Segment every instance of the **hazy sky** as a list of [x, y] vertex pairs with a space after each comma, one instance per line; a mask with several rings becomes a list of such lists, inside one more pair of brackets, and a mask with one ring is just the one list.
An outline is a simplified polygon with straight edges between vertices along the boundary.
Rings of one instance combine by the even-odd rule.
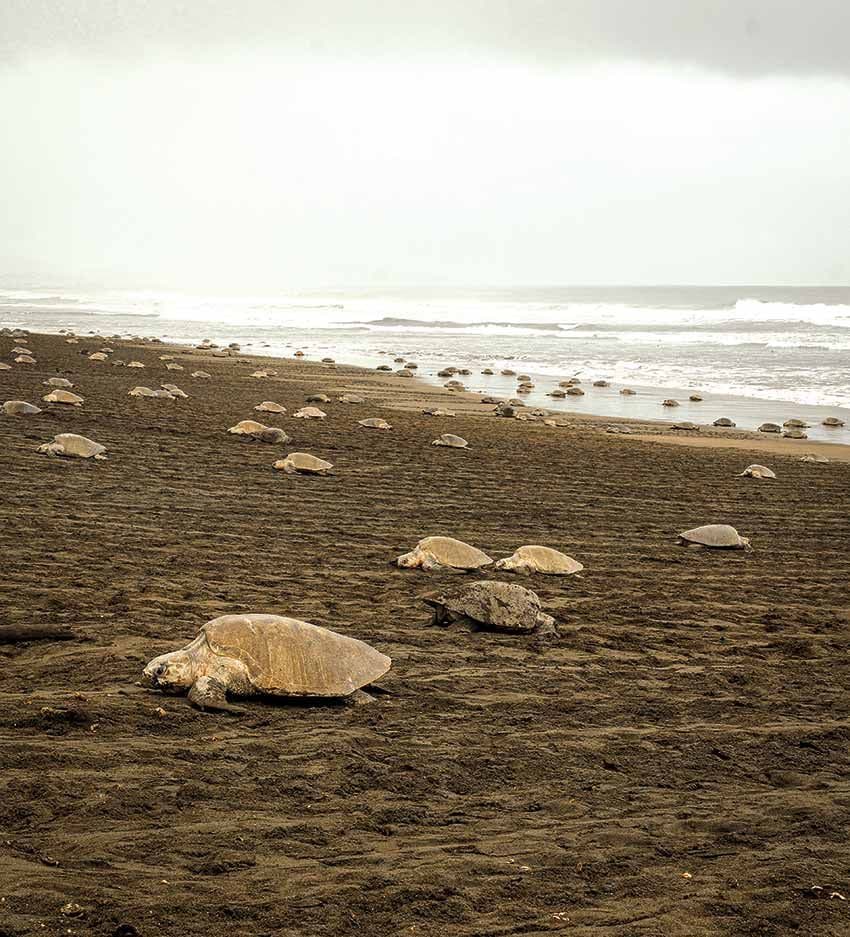
[[113, 283], [241, 288], [382, 283], [528, 284], [533, 283], [850, 283], [850, 2], [846, 0], [392, 0], [302, 0], [0, 0], [0, 276]]

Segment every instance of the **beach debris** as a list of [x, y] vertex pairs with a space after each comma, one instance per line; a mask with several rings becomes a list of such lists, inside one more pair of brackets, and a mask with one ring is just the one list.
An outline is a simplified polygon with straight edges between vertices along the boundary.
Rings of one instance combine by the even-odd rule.
[[67, 390], [58, 388], [43, 396], [42, 401], [50, 403], [56, 403], [75, 406], [80, 406], [84, 403], [84, 398]]
[[381, 418], [369, 418], [358, 421], [358, 425], [367, 428], [382, 430], [391, 430], [392, 426], [385, 420]]
[[746, 467], [744, 471], [737, 476], [740, 477], [752, 477], [758, 479], [775, 479], [776, 477], [775, 473], [768, 467], [758, 464], [753, 464]]
[[187, 690], [190, 703], [203, 710], [240, 712], [226, 700], [228, 694], [238, 697], [270, 696], [279, 697], [345, 698], [352, 702], [369, 702], [372, 698], [361, 690], [390, 670], [392, 660], [364, 642], [294, 618], [267, 614], [223, 615], [206, 623], [192, 642], [182, 649], [156, 657], [143, 670], [144, 681], [152, 687], [171, 693]]
[[295, 452], [288, 455], [283, 459], [275, 462], [272, 468], [291, 474], [327, 475], [332, 471], [333, 464], [307, 453]]
[[748, 538], [741, 537], [735, 528], [730, 525], [722, 524], [710, 524], [691, 529], [678, 535], [677, 544], [683, 545], [723, 549], [743, 549], [748, 551], [752, 549]]
[[828, 463], [829, 459], [825, 456], [818, 454], [807, 453], [800, 457], [800, 461], [807, 462]]
[[35, 415], [41, 413], [42, 409], [37, 406], [21, 400], [8, 400], [3, 403], [2, 408], [6, 415], [20, 416], [25, 415]]
[[468, 449], [468, 442], [462, 437], [452, 434], [441, 434], [437, 439], [433, 440], [431, 444], [434, 446]]
[[104, 454], [108, 448], [84, 436], [71, 433], [56, 434], [50, 443], [42, 444], [37, 451], [51, 456], [103, 460], [107, 458]]
[[44, 385], [59, 388], [70, 389], [75, 385], [69, 380], [64, 378], [54, 377], [48, 379], [43, 382]]
[[412, 551], [398, 557], [395, 563], [401, 568], [421, 568], [428, 571], [442, 567], [463, 570], [471, 570], [492, 564], [493, 560], [482, 551], [462, 541], [453, 538], [441, 536], [430, 536], [419, 541]]
[[666, 407], [677, 407], [680, 405], [678, 401], [674, 399], [669, 398], [662, 401], [662, 405]]
[[268, 443], [276, 444], [289, 442], [290, 438], [283, 429], [276, 427], [270, 427], [253, 420], [243, 420], [228, 429], [228, 434], [243, 435], [255, 440]]
[[713, 426], [718, 427], [735, 427], [736, 423], [729, 418], [722, 417], [717, 419], [713, 422]]
[[845, 426], [845, 422], [839, 418], [835, 417], [827, 417], [822, 421], [822, 425], [826, 427], [830, 427], [839, 428]]
[[457, 624], [465, 625], [474, 630], [489, 629], [506, 632], [521, 633], [557, 634], [552, 617], [542, 611], [542, 604], [539, 597], [535, 592], [516, 584], [485, 580], [457, 588], [424, 594], [421, 598], [433, 611], [432, 625], [446, 627]]
[[769, 422], [767, 422], [762, 424], [758, 427], [758, 431], [764, 433], [772, 433], [776, 434], [781, 433], [782, 429], [778, 424]]
[[166, 391], [174, 397], [177, 398], [188, 399], [188, 394], [175, 385], [170, 383], [160, 384], [162, 389]]
[[285, 407], [280, 404], [273, 401], [264, 401], [254, 407], [254, 411], [265, 412], [271, 412], [280, 414], [284, 414], [287, 412]]
[[495, 564], [496, 569], [515, 572], [523, 574], [538, 573], [550, 575], [571, 575], [579, 572], [584, 568], [583, 564], [571, 557], [552, 548], [539, 545], [525, 545], [520, 547], [510, 556], [497, 560]]
[[339, 397], [338, 401], [345, 404], [365, 404], [365, 398], [359, 395], [347, 393]]
[[293, 414], [294, 418], [317, 419], [326, 419], [327, 414], [317, 407], [308, 406], [300, 409]]

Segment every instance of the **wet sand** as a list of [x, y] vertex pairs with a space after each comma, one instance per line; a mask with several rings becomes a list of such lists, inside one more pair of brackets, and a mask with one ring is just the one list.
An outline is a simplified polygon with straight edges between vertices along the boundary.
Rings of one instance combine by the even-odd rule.
[[[185, 372], [168, 372], [159, 357], [167, 348], [111, 342], [116, 357], [145, 361], [144, 371], [87, 361], [78, 352], [104, 343], [33, 336], [37, 364], [0, 372], [0, 396], [39, 402], [47, 376], [67, 376], [86, 399], [82, 409], [53, 407], [32, 418], [0, 417], [4, 623], [52, 622], [74, 629], [76, 640], [1, 646], [0, 933], [104, 935], [533, 935], [840, 935], [850, 930], [849, 881], [850, 666], [846, 652], [850, 613], [850, 470], [845, 462], [799, 463], [810, 441], [730, 439], [743, 446], [666, 444], [664, 426], [642, 428], [656, 439], [609, 435], [590, 419], [555, 428], [479, 415], [488, 408], [410, 380], [292, 361], [240, 362], [179, 354]], [[219, 614], [249, 611], [286, 613], [364, 639], [394, 659], [376, 703], [360, 707], [249, 702], [242, 717], [206, 714], [136, 685], [144, 662], [187, 642], [203, 622]], [[394, 569], [387, 562], [428, 534], [455, 535], [499, 557], [530, 541], [557, 546], [586, 564], [580, 577], [524, 579], [558, 621], [559, 641], [433, 629], [419, 595], [461, 576]], [[333, 397], [324, 423], [265, 415], [294, 438], [284, 447], [245, 442], [223, 432], [267, 398], [294, 410], [318, 389]], [[706, 552], [674, 547], [677, 532], [707, 522], [729, 522], [753, 540], [754, 552]], [[62, 431], [80, 432], [110, 447], [105, 463], [49, 459], [35, 448]], [[271, 470], [275, 459], [292, 450], [307, 450], [335, 464], [332, 478], [289, 476]], [[174, 381], [189, 400], [135, 400], [125, 396], [131, 386]], [[765, 445], [785, 447], [769, 455], [775, 483], [734, 477], [749, 461], [767, 461]], [[460, 407], [455, 419], [428, 418], [417, 412], [423, 399]], [[469, 452], [429, 446], [441, 431], [468, 438]], [[355, 421], [379, 414], [394, 423], [392, 433], [363, 430]], [[334, 402], [343, 389], [365, 394], [363, 407]], [[278, 378], [249, 378], [254, 362], [279, 369]], [[198, 367], [213, 373], [212, 381], [188, 377]]]

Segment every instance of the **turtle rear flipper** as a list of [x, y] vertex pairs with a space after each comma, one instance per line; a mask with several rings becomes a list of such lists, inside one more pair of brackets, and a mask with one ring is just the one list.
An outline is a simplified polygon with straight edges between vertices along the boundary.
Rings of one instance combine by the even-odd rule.
[[232, 713], [236, 714], [245, 712], [242, 708], [234, 706], [227, 701], [225, 684], [214, 677], [202, 676], [191, 687], [188, 694], [188, 698], [191, 704], [204, 711], [215, 711]]

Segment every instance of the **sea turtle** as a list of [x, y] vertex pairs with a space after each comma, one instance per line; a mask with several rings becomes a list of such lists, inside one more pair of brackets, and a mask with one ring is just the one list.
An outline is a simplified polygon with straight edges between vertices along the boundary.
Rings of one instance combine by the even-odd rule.
[[504, 403], [497, 406], [493, 411], [497, 416], [505, 418], [516, 418], [518, 414], [518, 408], [509, 404]]
[[392, 660], [364, 642], [297, 619], [267, 614], [224, 615], [206, 623], [192, 642], [182, 649], [156, 657], [144, 669], [145, 683], [168, 693], [179, 693], [188, 690], [188, 700], [203, 710], [241, 711], [227, 702], [228, 693], [236, 697], [266, 696], [281, 697], [345, 698], [353, 702], [369, 702], [372, 698], [361, 690], [390, 670]]
[[551, 575], [571, 575], [579, 572], [584, 568], [582, 564], [570, 556], [548, 547], [537, 545], [525, 545], [520, 547], [510, 556], [498, 560], [495, 565], [497, 569], [527, 574], [534, 572]]
[[267, 378], [269, 375], [266, 370], [255, 370], [250, 376], [253, 378], [260, 379]]
[[817, 454], [813, 454], [809, 453], [801, 456], [800, 461], [807, 462], [828, 463], [829, 459], [823, 455]]
[[566, 394], [570, 396], [583, 396], [585, 392], [581, 388], [577, 386], [572, 385], [566, 389]]
[[9, 400], [3, 403], [2, 407], [5, 414], [14, 416], [25, 415], [35, 415], [42, 412], [41, 408], [27, 402], [19, 400]]
[[304, 357], [305, 353], [301, 350], [297, 350], [294, 354], [295, 357]]
[[411, 551], [398, 557], [394, 564], [402, 568], [413, 568], [420, 567], [427, 571], [443, 567], [462, 570], [471, 570], [492, 564], [493, 560], [480, 550], [454, 538], [439, 536], [432, 536], [421, 539]]
[[42, 445], [38, 448], [38, 452], [47, 454], [51, 456], [62, 456], [72, 458], [93, 458], [97, 460], [105, 460], [106, 447], [86, 437], [71, 433], [62, 433], [54, 436], [53, 441]]
[[12, 370], [12, 366], [5, 362], [0, 362], [0, 370], [6, 371], [7, 370]]
[[822, 421], [822, 425], [828, 427], [832, 427], [839, 428], [845, 426], [845, 422], [839, 418], [835, 417], [827, 417]]
[[786, 420], [783, 424], [784, 428], [807, 428], [811, 425], [802, 420], [795, 418]]
[[483, 404], [496, 405], [500, 404], [505, 402], [500, 398], [494, 396], [488, 395], [481, 398], [479, 402]]
[[413, 362], [407, 362], [404, 367], [410, 370], [418, 370], [419, 366], [417, 363]]
[[493, 369], [489, 368], [483, 368], [480, 374], [490, 376], [494, 374], [494, 373]]
[[540, 599], [536, 593], [517, 584], [485, 580], [458, 588], [428, 593], [422, 596], [422, 600], [433, 610], [432, 625], [446, 627], [458, 624], [465, 625], [475, 630], [487, 629], [515, 633], [557, 634], [552, 617], [542, 611]]
[[47, 379], [43, 383], [44, 385], [59, 388], [69, 389], [74, 386], [72, 382], [64, 378], [55, 377]]
[[[159, 356], [159, 360], [166, 361], [173, 360], [175, 356], [171, 354], [164, 354]], [[105, 352], [105, 349], [101, 349], [104, 350]]]
[[729, 418], [723, 417], [719, 418], [713, 422], [713, 426], [718, 427], [734, 427], [737, 425]]
[[170, 362], [166, 364], [167, 370], [172, 371], [184, 371], [184, 367], [174, 362]]
[[323, 357], [321, 360], [322, 363], [329, 364], [334, 364], [336, 360], [330, 357]]
[[752, 477], [758, 479], [775, 479], [776, 477], [775, 473], [770, 469], [765, 466], [758, 464], [752, 464], [745, 468], [745, 470], [737, 477]]
[[437, 407], [433, 408], [425, 408], [422, 410], [422, 414], [427, 416], [448, 417], [455, 417], [456, 413], [455, 412]]
[[188, 394], [187, 394], [174, 384], [167, 383], [165, 384], [161, 384], [161, 388], [169, 393], [176, 398], [188, 399]]
[[740, 536], [734, 527], [724, 524], [709, 524], [680, 533], [677, 539], [678, 544], [698, 547], [752, 550], [749, 539]]
[[768, 422], [762, 424], [758, 427], [758, 431], [764, 433], [773, 433], [777, 434], [781, 432], [782, 428], [777, 424]]
[[671, 429], [678, 430], [689, 430], [687, 431], [699, 430], [700, 427], [696, 424], [690, 421], [680, 421], [672, 424]]
[[318, 419], [326, 419], [327, 414], [318, 408], [316, 407], [308, 406], [300, 409], [293, 414], [295, 418]]
[[606, 426], [606, 432], [612, 434], [631, 434], [632, 432], [631, 428], [625, 425], [617, 424], [610, 424]]
[[436, 446], [468, 449], [468, 443], [466, 440], [459, 436], [451, 434], [441, 434], [438, 438], [432, 441], [432, 445]]
[[[145, 368], [145, 365], [141, 362], [137, 360], [132, 360], [127, 365], [128, 368], [141, 369]], [[103, 360], [102, 358], [98, 360]]]
[[391, 430], [392, 426], [386, 420], [379, 418], [369, 418], [358, 421], [358, 425], [368, 428], [383, 430]]
[[595, 380], [592, 386], [599, 388], [604, 388], [610, 386], [609, 382], [606, 380]]
[[666, 407], [678, 407], [679, 403], [676, 399], [667, 399], [663, 400], [662, 405]]
[[[105, 361], [108, 357], [105, 353], [101, 352], [94, 352], [88, 356], [88, 359], [94, 361]], [[145, 365], [141, 365], [142, 367]]]
[[322, 393], [308, 395], [305, 399], [306, 403], [311, 404], [327, 403], [331, 402], [331, 398], [327, 395]]
[[347, 393], [339, 397], [338, 401], [345, 404], [363, 404], [366, 402], [364, 397], [354, 394]]
[[276, 444], [289, 442], [289, 438], [283, 429], [276, 427], [270, 427], [253, 420], [243, 420], [228, 429], [228, 433], [238, 435], [245, 435], [252, 439], [263, 442]]
[[689, 397], [689, 401], [694, 402], [701, 402], [703, 401], [703, 397], [701, 395], [697, 394], [691, 394]]
[[18, 354], [27, 355], [32, 355], [32, 352], [27, 348], [20, 346], [16, 346], [11, 350], [11, 354], [18, 355]]
[[333, 467], [333, 464], [307, 453], [295, 452], [288, 455], [284, 459], [276, 461], [273, 466], [276, 470], [280, 470], [290, 474], [305, 474], [328, 475]]
[[397, 377], [404, 378], [413, 378], [414, 376], [413, 371], [407, 368], [402, 368], [395, 372]]
[[278, 403], [271, 401], [264, 401], [254, 407], [254, 411], [265, 412], [271, 412], [281, 414], [286, 414], [286, 408]]
[[632, 388], [624, 387], [619, 391], [620, 395], [635, 395], [636, 393]]
[[547, 394], [554, 398], [566, 398], [566, 390], [559, 388], [555, 388]]
[[29, 355], [19, 355], [14, 359], [16, 363], [20, 363], [33, 364], [37, 363], [35, 358]]
[[199, 371], [192, 372], [191, 376], [194, 378], [207, 379], [211, 378], [211, 374], [207, 372], [202, 370], [197, 370]]
[[510, 369], [503, 369], [501, 372], [502, 376], [516, 376], [516, 372]]
[[174, 399], [172, 395], [167, 391], [163, 390], [155, 390], [145, 386], [137, 386], [128, 391], [128, 396], [147, 398], [155, 398]]
[[376, 370], [379, 371], [386, 372], [390, 372], [392, 371], [392, 367], [384, 364], [382, 365], [377, 366]]
[[56, 403], [75, 406], [80, 406], [84, 403], [84, 398], [67, 390], [57, 388], [42, 397], [43, 401], [50, 403]]
[[783, 437], [795, 439], [807, 439], [808, 437], [806, 433], [802, 429], [796, 428], [788, 428], [782, 431]]

